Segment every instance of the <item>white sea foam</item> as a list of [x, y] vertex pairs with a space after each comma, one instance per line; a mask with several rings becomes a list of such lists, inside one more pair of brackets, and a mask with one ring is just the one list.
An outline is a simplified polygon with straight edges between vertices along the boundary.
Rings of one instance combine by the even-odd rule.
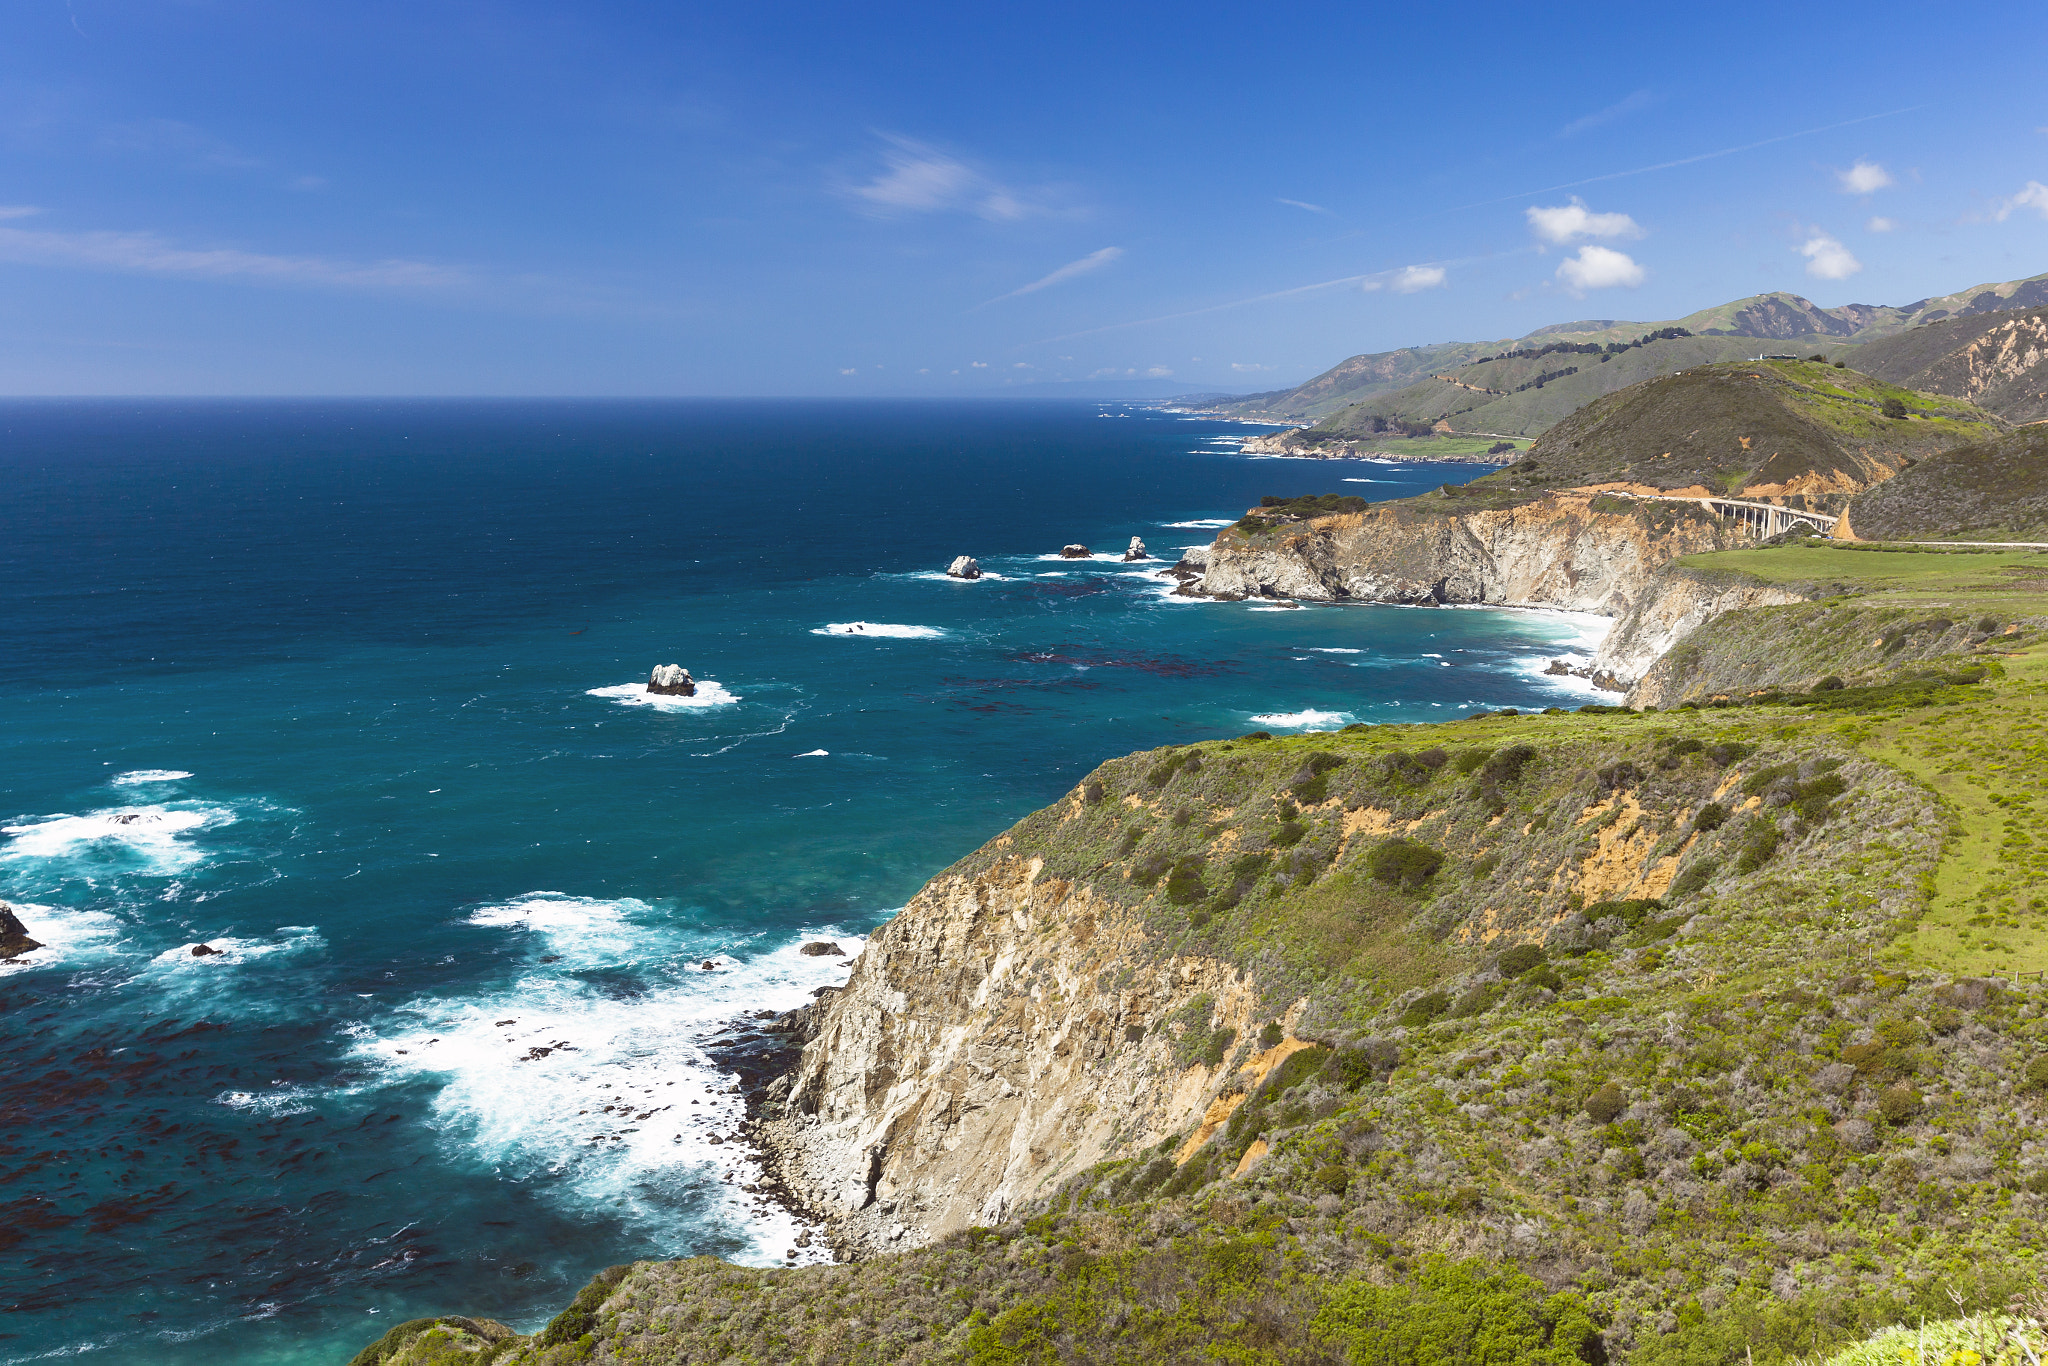
[[[195, 941], [158, 953], [151, 961], [152, 968], [165, 972], [209, 972], [279, 955], [285, 955], [323, 948], [326, 942], [316, 926], [279, 926], [270, 939], [221, 936]], [[216, 951], [210, 955], [194, 956], [191, 949], [200, 942]]]
[[1310, 647], [1314, 653], [1341, 654], [1361, 654], [1365, 653], [1363, 649], [1347, 647]]
[[812, 630], [811, 634], [886, 638], [925, 639], [944, 637], [947, 633], [940, 628], [918, 625], [851, 622], [847, 623], [832, 623]]
[[1234, 525], [1236, 519], [1224, 518], [1213, 518], [1211, 519], [1194, 519], [1162, 523], [1163, 527], [1179, 529], [1220, 529]]
[[110, 780], [113, 785], [128, 786], [178, 781], [194, 777], [193, 773], [186, 771], [162, 769], [147, 769], [125, 772], [115, 776]]
[[[679, 930], [646, 902], [535, 893], [473, 912], [470, 924], [527, 933], [528, 966], [516, 981], [480, 997], [414, 1000], [385, 1022], [352, 1028], [354, 1056], [395, 1080], [426, 1081], [439, 1087], [432, 1106], [440, 1128], [470, 1144], [478, 1156], [514, 1178], [551, 1177], [546, 1188], [575, 1208], [605, 1207], [623, 1214], [658, 1240], [673, 1234], [678, 1206], [705, 1205], [752, 1245], [747, 1261], [781, 1262], [800, 1225], [785, 1212], [753, 1212], [738, 1185], [759, 1179], [760, 1168], [748, 1149], [731, 1141], [744, 1106], [707, 1051], [713, 1030], [750, 1011], [789, 1009], [809, 1001], [814, 988], [842, 982], [851, 957], [801, 955], [803, 939], [832, 938], [852, 955], [863, 946], [859, 937], [811, 933], [758, 953], [741, 944], [717, 953], [713, 942]], [[830, 1253], [815, 1245], [798, 1260], [823, 1260]], [[629, 988], [618, 977], [629, 967], [638, 981]]]
[[664, 711], [685, 711], [729, 705], [742, 700], [715, 680], [697, 680], [695, 695], [660, 694], [648, 692], [644, 683], [632, 683], [587, 690], [586, 695], [608, 698], [625, 705], [647, 706]]
[[1005, 581], [1008, 576], [983, 569], [977, 578], [965, 578], [951, 575], [941, 571], [919, 571], [906, 576], [914, 579], [959, 584], [973, 583], [985, 581]]
[[107, 808], [82, 815], [58, 813], [30, 823], [0, 827], [0, 833], [12, 838], [0, 852], [0, 860], [67, 859], [91, 852], [114, 852], [141, 859], [148, 872], [162, 875], [186, 870], [206, 859], [208, 853], [182, 837], [191, 832], [234, 822], [235, 812], [224, 806], [204, 805], [175, 809], [161, 805]]
[[281, 1118], [314, 1112], [314, 1107], [308, 1102], [320, 1094], [307, 1089], [280, 1084], [261, 1092], [227, 1091], [216, 1097], [214, 1103], [267, 1118]]
[[54, 967], [77, 967], [118, 952], [126, 927], [122, 921], [104, 912], [15, 902], [14, 908], [30, 937], [43, 947], [13, 959], [0, 961], [0, 971]]
[[821, 748], [805, 752], [800, 753], [791, 757], [829, 757], [829, 751]]
[[1339, 482], [1349, 482], [1375, 484], [1395, 483], [1400, 481], [1359, 477], [1344, 477]]
[[1252, 722], [1263, 726], [1283, 728], [1321, 728], [1350, 722], [1353, 718], [1351, 713], [1310, 709], [1305, 709], [1297, 712], [1254, 715], [1249, 718]]
[[1247, 609], [1253, 612], [1277, 612], [1301, 610], [1308, 610], [1300, 604], [1262, 604], [1253, 606]]

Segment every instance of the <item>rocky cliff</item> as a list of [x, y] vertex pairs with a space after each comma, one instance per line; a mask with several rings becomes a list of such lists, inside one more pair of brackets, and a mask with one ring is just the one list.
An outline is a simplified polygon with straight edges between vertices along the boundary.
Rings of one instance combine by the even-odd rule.
[[[1603, 640], [1589, 668], [1594, 679], [1612, 685], [1641, 680], [1672, 647], [1696, 629], [1730, 611], [1803, 602], [1809, 595], [1799, 586], [1767, 583], [1740, 575], [1709, 573], [1673, 563], [1660, 568], [1629, 610]], [[1628, 699], [1631, 706], [1659, 705], [1654, 699], [1641, 701], [1633, 691]]]
[[1635, 607], [1658, 567], [1678, 556], [1743, 544], [1742, 531], [1687, 504], [1646, 504], [1565, 491], [1504, 507], [1456, 511], [1456, 499], [1377, 505], [1360, 512], [1313, 518], [1249, 535], [1235, 528], [1219, 535], [1196, 591], [1224, 598], [1267, 597], [1416, 604], [1488, 604], [1555, 608], [1623, 617]]
[[1150, 1145], [1189, 1126], [1212, 1104], [1223, 1061], [1175, 1061], [1182, 1032], [1252, 1034], [1258, 993], [1239, 970], [1209, 955], [1164, 953], [1132, 912], [1082, 885], [1044, 875], [1042, 860], [1009, 855], [983, 873], [938, 877], [868, 943], [845, 987], [816, 1007], [815, 1034], [795, 1071], [776, 1084], [787, 1111], [764, 1132], [784, 1182], [832, 1222], [841, 1252], [862, 1254], [917, 1244], [972, 1225], [991, 1225], [1112, 1153]]

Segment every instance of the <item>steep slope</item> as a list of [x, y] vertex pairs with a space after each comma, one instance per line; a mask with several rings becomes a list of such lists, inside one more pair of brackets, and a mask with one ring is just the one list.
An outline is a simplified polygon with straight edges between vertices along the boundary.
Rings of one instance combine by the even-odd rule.
[[1981, 313], [1918, 327], [1859, 348], [1855, 364], [1874, 376], [1914, 388], [1965, 399], [2014, 423], [2048, 421], [2048, 306], [2017, 311]]
[[2034, 426], [1930, 457], [1854, 498], [1849, 507], [1850, 532], [1857, 538], [1873, 540], [1926, 540], [1931, 539], [2048, 541], [2048, 426]]
[[[2025, 882], [2048, 832], [2048, 770], [1983, 766], [1969, 736], [2006, 751], [2048, 744], [2048, 670], [2034, 634], [2003, 652], [2010, 672], [1664, 713], [1512, 717], [1179, 747], [1119, 759], [938, 878], [902, 917], [923, 922], [817, 1006], [801, 1077], [831, 1072], [915, 1115], [890, 1140], [939, 1152], [966, 1105], [932, 1059], [949, 1050], [976, 1084], [1023, 1074], [1067, 998], [1164, 980], [1184, 962], [1225, 965], [1239, 992], [1147, 1001], [1101, 1042], [1108, 1052], [1036, 1103], [1115, 1110], [1125, 1095], [1088, 1077], [1148, 1053], [1188, 1096], [1182, 1125], [1163, 1135], [1134, 1123], [1091, 1165], [1003, 1219], [850, 1265], [751, 1271], [704, 1258], [613, 1267], [540, 1333], [507, 1339], [481, 1319], [403, 1324], [357, 1359], [364, 1366], [488, 1360], [502, 1366], [643, 1362], [1316, 1362], [1440, 1360], [1485, 1324], [1491, 1359], [1549, 1363], [1777, 1362], [1860, 1337], [1880, 1326], [1997, 1304], [2036, 1280], [2032, 1250], [2048, 1232], [2043, 986], [1997, 984], [1916, 958], [1953, 869], [1985, 861], [1963, 832], [2006, 827], [1982, 881], [1985, 928], [1962, 962], [2000, 961], [2000, 942], [2048, 935], [2048, 903]], [[987, 937], [929, 957], [960, 917], [956, 888], [988, 887]], [[1003, 1179], [984, 1167], [933, 1193], [971, 1206]], [[906, 1001], [894, 1043], [863, 1022], [890, 991]], [[1035, 891], [1057, 883], [1096, 915], [1041, 914]], [[1106, 907], [1122, 943], [1115, 968], [1089, 964]], [[1083, 983], [1017, 965], [1069, 955], [1099, 979]], [[1020, 1111], [1017, 1150], [1063, 1156]], [[913, 1207], [900, 1244], [926, 1232]]]

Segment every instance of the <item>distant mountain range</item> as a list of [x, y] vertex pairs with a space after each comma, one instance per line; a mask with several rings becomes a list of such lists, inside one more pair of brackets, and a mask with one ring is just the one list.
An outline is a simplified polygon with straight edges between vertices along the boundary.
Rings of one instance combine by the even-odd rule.
[[1505, 436], [1530, 436], [1541, 432], [1590, 401], [1646, 379], [1704, 364], [1774, 354], [1820, 354], [1882, 379], [1969, 400], [2014, 422], [2048, 418], [2048, 273], [1929, 298], [1899, 307], [1857, 304], [1825, 309], [1794, 293], [1777, 292], [1741, 299], [1668, 321], [1585, 320], [1549, 325], [1516, 339], [1434, 345], [1352, 357], [1300, 386], [1201, 405], [1232, 416], [1314, 424], [1298, 436], [1305, 445], [1438, 430]]

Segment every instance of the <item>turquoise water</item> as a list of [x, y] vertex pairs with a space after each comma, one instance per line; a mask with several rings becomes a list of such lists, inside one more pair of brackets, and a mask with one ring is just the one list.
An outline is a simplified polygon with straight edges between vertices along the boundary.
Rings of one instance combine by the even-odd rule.
[[[1526, 612], [1207, 603], [1171, 598], [1152, 564], [1057, 559], [1069, 540], [1109, 553], [1137, 534], [1168, 561], [1265, 493], [1396, 496], [1476, 473], [1475, 467], [1247, 460], [1233, 453], [1240, 426], [1096, 404], [15, 403], [0, 407], [6, 601], [0, 679], [0, 890], [49, 948], [0, 970], [0, 1362], [63, 1356], [178, 1363], [337, 1362], [391, 1323], [427, 1312], [476, 1312], [532, 1328], [599, 1267], [638, 1256], [708, 1253], [779, 1263], [797, 1226], [740, 1190], [752, 1171], [728, 1135], [740, 1102], [707, 1046], [736, 1016], [790, 1007], [844, 974], [846, 960], [797, 954], [805, 939], [859, 940], [937, 871], [1118, 752], [1248, 731], [1449, 718], [1475, 706], [1577, 704], [1577, 685], [1536, 671], [1587, 636], [1587, 622]], [[709, 681], [697, 699], [650, 702], [637, 685], [666, 661]], [[989, 577], [961, 584], [939, 573], [956, 553], [977, 555]]]

